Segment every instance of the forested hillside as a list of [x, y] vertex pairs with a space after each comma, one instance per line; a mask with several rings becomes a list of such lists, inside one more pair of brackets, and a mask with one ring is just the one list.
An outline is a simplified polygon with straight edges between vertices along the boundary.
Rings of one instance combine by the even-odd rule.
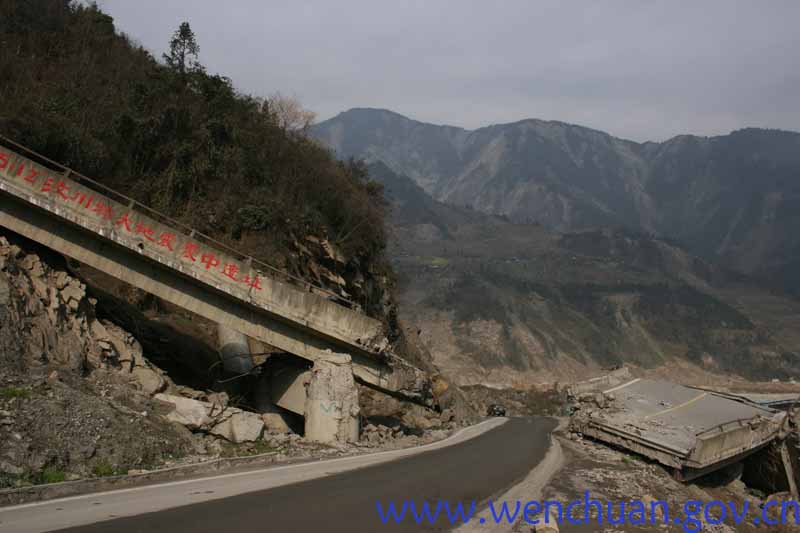
[[[382, 188], [370, 182], [363, 166], [338, 161], [305, 135], [306, 123], [292, 122], [293, 113], [305, 117], [295, 103], [238, 94], [230, 78], [207, 72], [201, 63], [202, 35], [195, 36], [187, 23], [164, 39], [164, 57], [157, 58], [115, 28], [113, 19], [95, 6], [86, 6], [66, 0], [0, 0], [0, 133], [74, 169], [263, 260], [326, 285], [343, 279], [346, 294], [365, 305], [373, 314], [381, 312], [387, 269], [383, 257], [385, 238]], [[333, 274], [323, 277], [312, 263], [314, 252], [312, 244], [326, 240], [345, 257], [345, 263], [327, 264]], [[318, 238], [309, 245], [308, 235]]]

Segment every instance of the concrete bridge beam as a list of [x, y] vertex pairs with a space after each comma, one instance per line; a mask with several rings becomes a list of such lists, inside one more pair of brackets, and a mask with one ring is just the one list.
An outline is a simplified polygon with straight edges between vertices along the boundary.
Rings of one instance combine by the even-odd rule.
[[311, 361], [326, 358], [329, 351], [350, 355], [355, 376], [366, 384], [424, 403], [430, 401], [430, 384], [423, 372], [387, 353], [388, 342], [381, 322], [343, 305], [309, 287], [282, 281], [286, 276], [198, 235], [116, 193], [101, 194], [96, 183], [90, 188], [64, 174], [55, 172], [0, 145], [0, 225], [65, 255], [215, 322], [227, 329]]

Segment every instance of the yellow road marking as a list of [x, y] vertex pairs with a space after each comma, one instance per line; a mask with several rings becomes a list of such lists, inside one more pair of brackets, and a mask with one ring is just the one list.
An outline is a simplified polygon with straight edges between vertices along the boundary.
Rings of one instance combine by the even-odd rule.
[[621, 389], [629, 386], [636, 383], [641, 380], [641, 378], [637, 378], [625, 383], [611, 389], [604, 391], [603, 390], [603, 394], [607, 394]]
[[645, 416], [644, 419], [648, 419], [652, 417], [659, 416], [664, 414], [687, 406], [707, 396], [707, 393], [704, 392], [696, 397], [681, 404], [650, 415]]

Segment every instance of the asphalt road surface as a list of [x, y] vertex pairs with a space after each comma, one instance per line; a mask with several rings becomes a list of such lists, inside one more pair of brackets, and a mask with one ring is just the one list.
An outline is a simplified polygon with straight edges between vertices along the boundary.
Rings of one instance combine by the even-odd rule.
[[[103, 498], [81, 503], [103, 521], [59, 531], [88, 533], [213, 532], [309, 532], [441, 531], [453, 529], [448, 520], [440, 518], [435, 525], [420, 525], [410, 518], [401, 524], [381, 522], [376, 507], [376, 500], [385, 506], [393, 500], [399, 507], [404, 500], [425, 501], [483, 501], [498, 495], [524, 477], [546, 455], [555, 421], [545, 418], [520, 418], [511, 420], [477, 436], [445, 447], [424, 451], [400, 459], [337, 473], [322, 472], [320, 477], [264, 490], [251, 491], [235, 496], [192, 503], [155, 512], [146, 512], [148, 498], [165, 498], [157, 493], [169, 489], [172, 496], [191, 503], [191, 495], [203, 493], [203, 480], [156, 486], [118, 495], [117, 499], [128, 496], [131, 507], [137, 504], [144, 514], [108, 520], [109, 515], [102, 515]], [[217, 477], [217, 482], [205, 484], [210, 489], [221, 483], [228, 485], [244, 482], [236, 475]], [[44, 508], [30, 507], [19, 511], [33, 513], [59, 513], [65, 506]], [[7, 527], [25, 525], [18, 515], [16, 524], [6, 521]], [[319, 469], [330, 463], [332, 471], [335, 461], [316, 463]], [[3, 512], [0, 508], [0, 531], [4, 531]], [[266, 470], [262, 477], [281, 469]]]

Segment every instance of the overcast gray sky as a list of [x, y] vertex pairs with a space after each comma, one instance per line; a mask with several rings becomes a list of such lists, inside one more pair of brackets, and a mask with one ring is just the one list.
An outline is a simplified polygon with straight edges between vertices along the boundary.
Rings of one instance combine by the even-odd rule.
[[191, 22], [201, 47], [201, 62], [212, 72], [231, 77], [240, 91], [263, 96], [278, 91], [295, 96], [323, 120], [352, 107], [386, 107], [420, 121], [472, 128], [533, 117], [577, 123], [636, 140], [661, 140], [680, 133], [712, 135], [747, 126], [800, 130], [800, 0], [537, 1], [507, 0], [302, 0], [281, 2], [266, 0], [100, 0], [101, 7], [115, 18], [118, 27], [160, 57], [174, 29], [184, 20]]

